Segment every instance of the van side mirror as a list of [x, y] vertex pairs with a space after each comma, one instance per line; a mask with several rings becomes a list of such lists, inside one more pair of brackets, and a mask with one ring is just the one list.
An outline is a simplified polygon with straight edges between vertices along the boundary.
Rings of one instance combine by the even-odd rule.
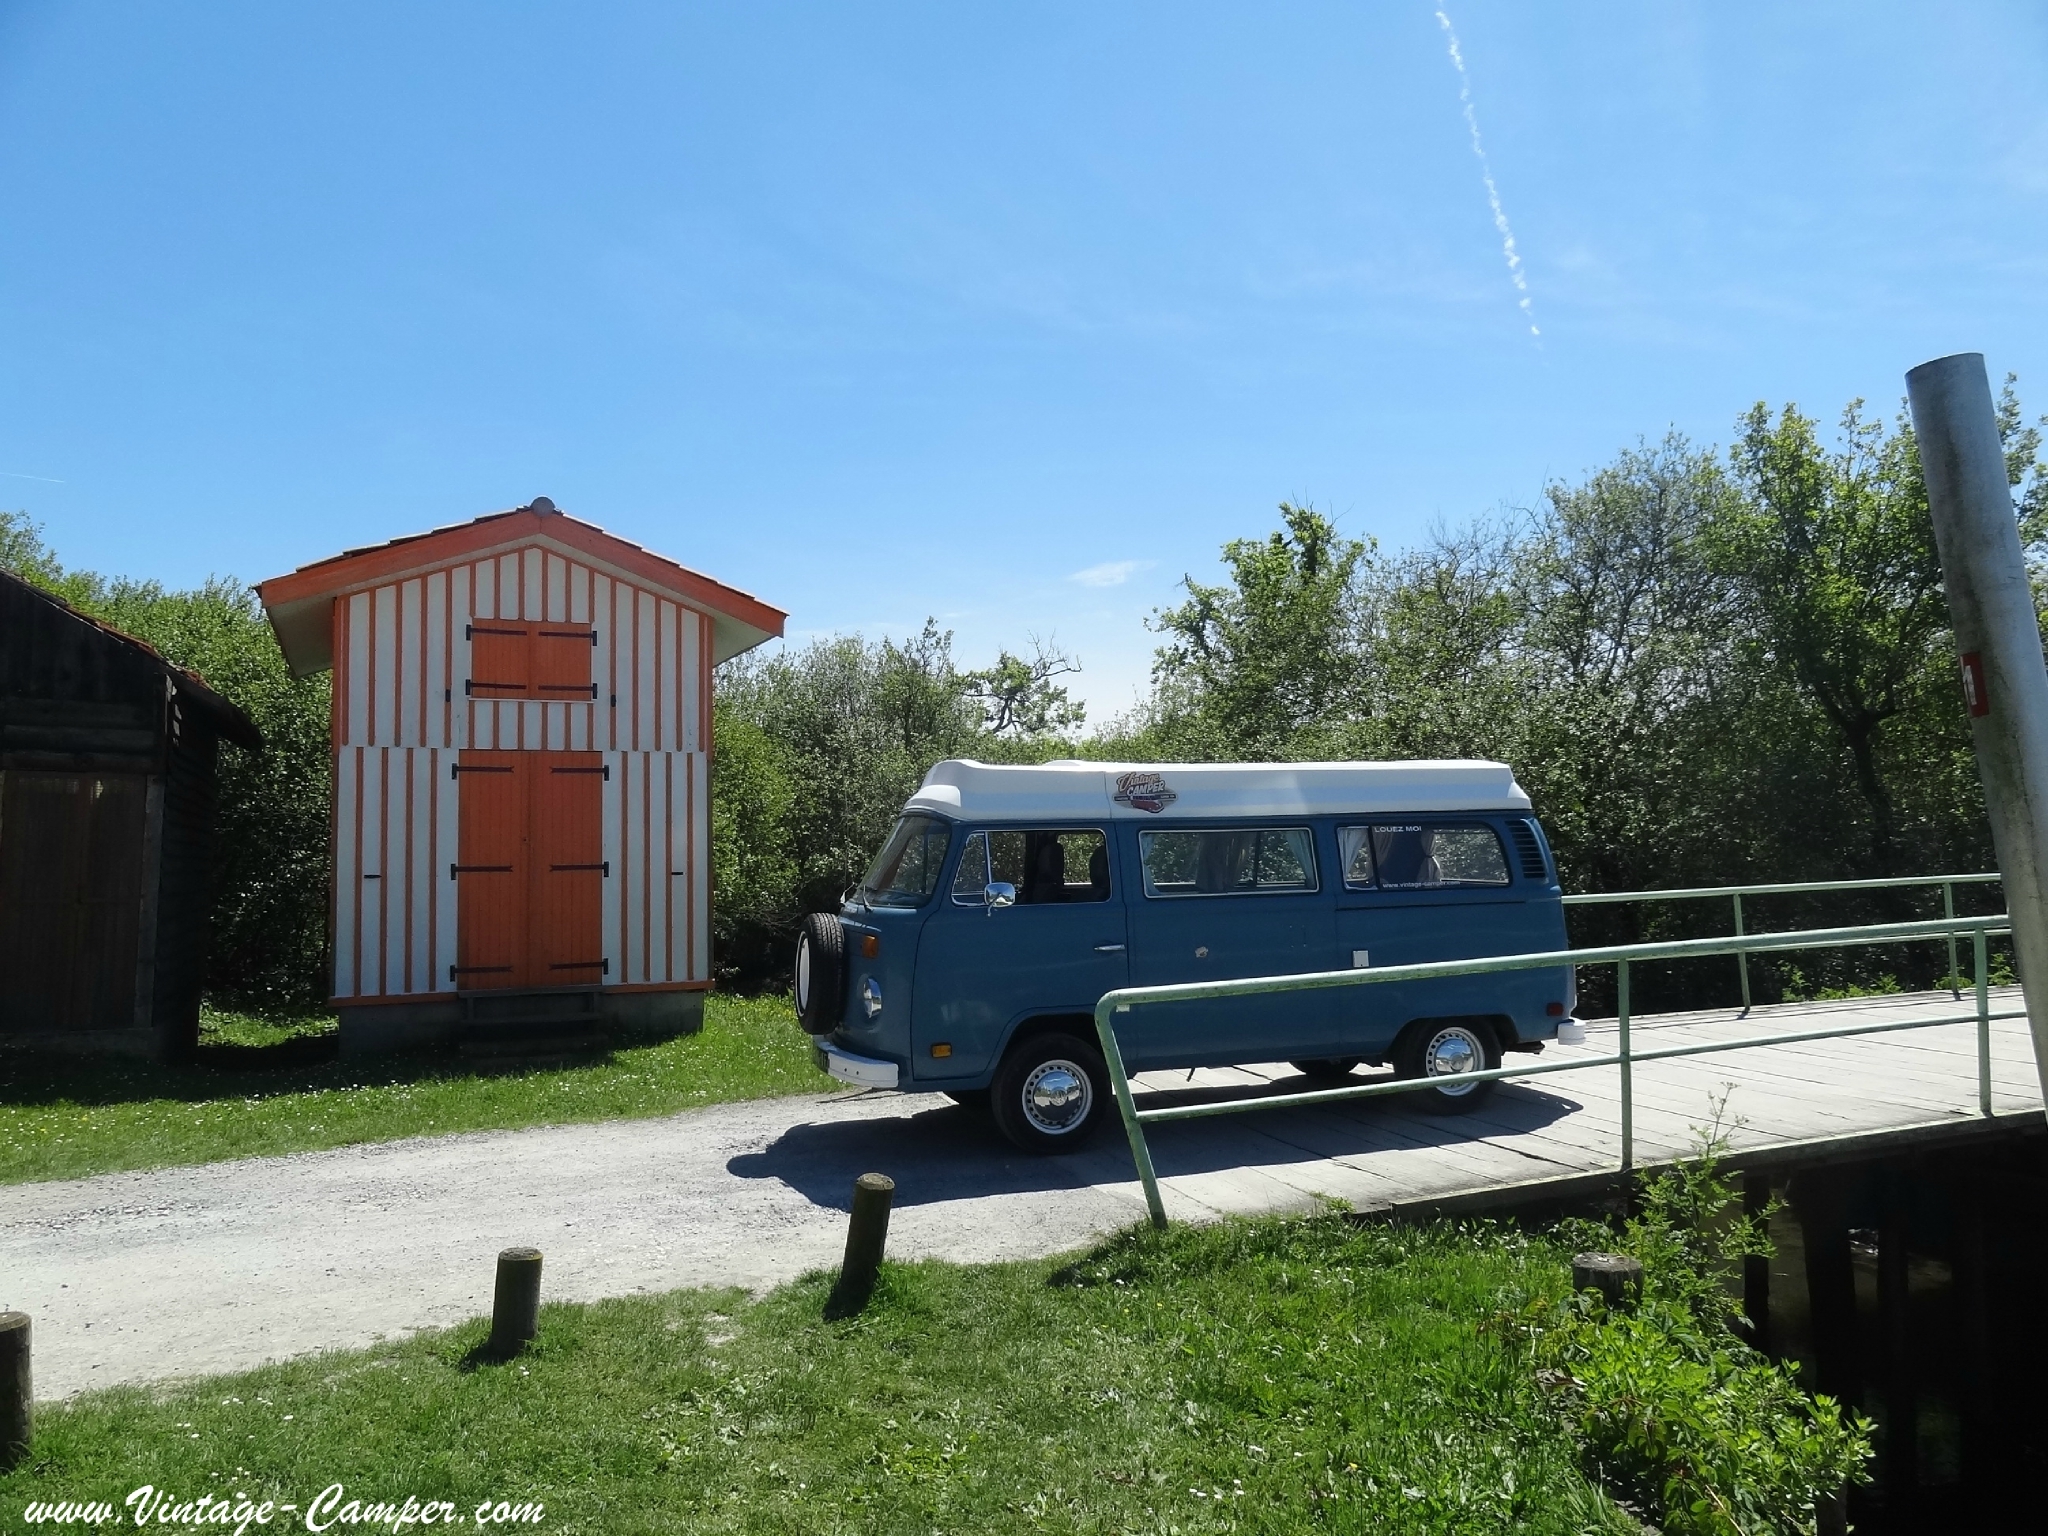
[[1010, 882], [993, 881], [986, 885], [984, 891], [984, 903], [991, 912], [996, 908], [1013, 906], [1017, 899], [1016, 887]]

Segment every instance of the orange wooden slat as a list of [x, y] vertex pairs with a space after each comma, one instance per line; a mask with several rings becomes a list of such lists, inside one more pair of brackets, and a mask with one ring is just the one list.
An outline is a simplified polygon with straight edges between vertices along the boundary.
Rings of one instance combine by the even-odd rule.
[[592, 668], [595, 649], [591, 626], [542, 623], [533, 626], [532, 651], [533, 693], [542, 699], [553, 701], [583, 701], [594, 697]]
[[527, 830], [531, 754], [466, 750], [459, 753], [458, 848], [453, 870], [459, 889], [457, 904], [457, 959], [452, 981], [461, 990], [513, 986], [522, 983], [527, 939], [527, 884], [530, 866]]
[[474, 621], [469, 627], [471, 665], [467, 688], [472, 697], [482, 699], [526, 696], [532, 685], [531, 627], [522, 621]]
[[601, 908], [604, 876], [602, 842], [602, 755], [594, 752], [542, 752], [523, 754], [534, 763], [531, 804], [533, 874], [530, 889], [530, 961], [527, 984], [539, 986], [597, 984], [607, 980], [601, 930]]

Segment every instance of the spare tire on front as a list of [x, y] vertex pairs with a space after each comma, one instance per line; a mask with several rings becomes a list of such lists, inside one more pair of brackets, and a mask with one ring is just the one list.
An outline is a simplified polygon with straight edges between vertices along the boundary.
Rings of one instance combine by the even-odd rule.
[[801, 1028], [813, 1035], [828, 1035], [841, 1023], [846, 983], [844, 931], [837, 915], [815, 912], [805, 917], [797, 941], [793, 982], [794, 999]]

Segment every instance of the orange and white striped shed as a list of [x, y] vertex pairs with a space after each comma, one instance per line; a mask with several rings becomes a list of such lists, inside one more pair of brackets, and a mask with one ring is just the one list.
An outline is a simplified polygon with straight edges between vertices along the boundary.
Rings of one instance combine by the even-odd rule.
[[[635, 993], [690, 993], [710, 986], [709, 768], [712, 667], [782, 632], [783, 612], [536, 500], [526, 507], [326, 559], [261, 584], [258, 592], [294, 673], [333, 669], [334, 828], [333, 995], [348, 1034], [374, 1033], [382, 1045], [441, 1034], [456, 1021], [462, 994], [583, 988], [605, 994], [608, 1014], [649, 1022], [697, 1014]], [[349, 1028], [375, 1014], [387, 1028]]]

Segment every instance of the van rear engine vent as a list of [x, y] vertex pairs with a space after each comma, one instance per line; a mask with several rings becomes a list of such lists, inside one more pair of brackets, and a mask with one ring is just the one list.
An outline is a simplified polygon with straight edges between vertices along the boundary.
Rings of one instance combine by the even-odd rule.
[[1539, 841], [1533, 825], [1526, 821], [1514, 821], [1509, 824], [1523, 878], [1547, 883], [1547, 870]]

